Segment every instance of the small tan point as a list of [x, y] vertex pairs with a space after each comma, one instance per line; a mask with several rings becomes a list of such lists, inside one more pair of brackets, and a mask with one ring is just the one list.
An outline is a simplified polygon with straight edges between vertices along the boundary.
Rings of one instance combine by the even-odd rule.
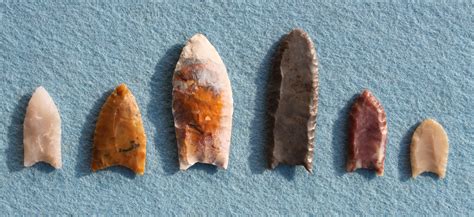
[[432, 119], [426, 119], [418, 126], [413, 135], [410, 153], [412, 172], [412, 177], [414, 178], [424, 172], [432, 172], [437, 174], [441, 178], [445, 177], [448, 158], [448, 150], [449, 148], [448, 137], [444, 129], [439, 123]]

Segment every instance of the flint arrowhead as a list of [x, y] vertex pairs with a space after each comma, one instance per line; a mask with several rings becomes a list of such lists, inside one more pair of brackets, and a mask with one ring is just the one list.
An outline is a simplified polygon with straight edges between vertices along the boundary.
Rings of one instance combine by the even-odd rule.
[[29, 102], [26, 113], [24, 123], [24, 134], [23, 138], [24, 148], [24, 166], [29, 167], [41, 161], [48, 163], [52, 166], [57, 169], [62, 167], [61, 154], [61, 121], [59, 112], [53, 100], [45, 89], [41, 85], [34, 92]]
[[348, 153], [348, 158], [346, 168], [348, 172], [352, 172], [359, 168], [375, 169], [377, 176], [382, 176], [384, 172], [384, 164], [387, 139], [387, 124], [385, 112], [381, 104], [369, 90], [364, 90], [360, 96], [356, 100], [352, 107], [350, 114], [349, 144]]
[[125, 84], [120, 84], [108, 98], [102, 108], [97, 121], [94, 137], [94, 142], [91, 167], [94, 172], [111, 166], [120, 165], [126, 167], [132, 170], [136, 173], [142, 175], [144, 174], [146, 157], [146, 136], [144, 130], [140, 112], [137, 104], [135, 98]]
[[307, 33], [300, 29], [295, 29], [283, 38], [273, 62], [273, 67], [271, 79], [269, 85], [269, 112], [272, 116], [271, 125], [272, 130], [269, 145], [269, 160], [270, 168], [274, 168], [280, 163], [292, 165], [303, 165], [310, 173], [312, 169], [313, 152], [316, 124], [316, 119], [318, 104], [318, 63], [315, 49], [312, 41], [309, 37]]
[[448, 152], [449, 146], [448, 141], [448, 137], [441, 124], [432, 119], [427, 119], [420, 124], [415, 131], [412, 138], [410, 153], [412, 172], [412, 177], [415, 177], [424, 172], [432, 172], [437, 174], [440, 178], [444, 178], [446, 173], [446, 168], [448, 160]]
[[227, 168], [228, 163], [232, 124], [233, 102], [230, 81], [228, 77], [225, 65], [216, 50], [203, 34], [196, 34], [188, 41], [183, 49], [176, 67], [173, 78], [173, 111], [179, 154], [180, 169], [185, 170], [191, 166], [198, 162], [203, 163], [212, 164], [222, 168]]

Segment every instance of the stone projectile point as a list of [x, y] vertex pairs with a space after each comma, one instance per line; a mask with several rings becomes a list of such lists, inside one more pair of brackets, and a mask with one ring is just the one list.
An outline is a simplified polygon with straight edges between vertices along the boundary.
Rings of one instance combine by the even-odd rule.
[[412, 177], [415, 177], [424, 172], [432, 172], [437, 174], [441, 178], [445, 177], [448, 158], [448, 151], [449, 147], [447, 134], [441, 125], [433, 119], [426, 119], [418, 126], [413, 135], [411, 144], [410, 153], [412, 172]]
[[108, 98], [103, 106], [98, 118], [95, 131], [93, 152], [91, 168], [95, 171], [112, 166], [119, 165], [124, 166], [132, 170], [136, 173], [142, 175], [144, 174], [146, 157], [146, 137], [143, 126], [140, 112], [138, 106], [134, 97], [125, 84], [120, 84]]
[[183, 49], [178, 62], [176, 66], [173, 78], [173, 111], [177, 141], [178, 145], [180, 169], [185, 170], [191, 166], [198, 162], [203, 163], [212, 164], [225, 169], [228, 165], [229, 152], [231, 135], [233, 106], [232, 91], [226, 68], [222, 60], [216, 50], [203, 34], [197, 34], [190, 38]]
[[350, 120], [348, 158], [346, 168], [348, 172], [352, 172], [359, 168], [376, 169], [376, 176], [383, 176], [384, 170], [384, 164], [388, 131], [387, 128], [386, 114], [381, 104], [369, 90], [364, 90], [360, 96], [356, 100], [352, 107], [350, 114]]
[[61, 152], [61, 121], [59, 112], [53, 100], [45, 89], [41, 86], [36, 89], [31, 98], [28, 105], [25, 117], [23, 130], [24, 134], [23, 138], [24, 148], [24, 166], [29, 167], [41, 161], [48, 163], [52, 166], [57, 169], [62, 167]]
[[269, 98], [270, 128], [271, 131], [269, 141], [269, 165], [273, 170], [278, 164], [299, 165], [303, 165], [310, 173], [312, 170], [313, 153], [316, 125], [316, 119], [318, 104], [318, 63], [315, 49], [312, 41], [309, 37], [307, 33], [300, 29], [295, 29], [283, 38], [273, 61], [271, 79], [269, 83]]

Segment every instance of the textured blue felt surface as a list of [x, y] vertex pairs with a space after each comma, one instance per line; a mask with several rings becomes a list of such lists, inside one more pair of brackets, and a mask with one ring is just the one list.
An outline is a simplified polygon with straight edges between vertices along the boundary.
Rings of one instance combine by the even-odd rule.
[[[0, 211], [4, 214], [185, 214], [259, 214], [263, 215], [340, 214], [372, 215], [421, 214], [474, 215], [473, 176], [474, 134], [473, 9], [473, 2], [460, 0], [448, 2], [431, 1], [370, 3], [365, 1], [338, 3], [287, 1], [294, 3], [239, 1], [220, 3], [216, 1], [144, 2], [114, 1], [110, 3], [79, 1], [20, 1], [0, 1], [0, 101]], [[235, 106], [230, 163], [227, 171], [204, 165], [198, 165], [184, 172], [178, 171], [177, 152], [171, 109], [171, 75], [184, 42], [198, 31], [204, 33], [215, 46], [226, 64], [232, 84]], [[265, 170], [265, 93], [271, 58], [279, 38], [294, 27], [301, 27], [308, 32], [316, 44], [320, 62], [320, 98], [313, 174], [309, 174], [301, 167], [280, 166], [275, 171]], [[121, 82], [126, 82], [135, 95], [141, 110], [147, 135], [147, 162], [145, 176], [135, 176], [127, 169], [113, 168], [95, 173], [90, 172], [91, 143], [97, 115], [108, 93]], [[347, 120], [348, 108], [354, 96], [364, 88], [370, 88], [384, 105], [388, 118], [389, 137], [384, 177], [377, 177], [370, 171], [344, 173]], [[22, 124], [27, 103], [32, 91], [39, 85], [45, 86], [59, 107], [63, 125], [63, 168], [56, 171], [44, 163], [30, 168], [23, 168]], [[428, 117], [436, 118], [445, 128], [451, 141], [447, 177], [440, 181], [433, 175], [424, 175], [414, 180], [409, 177], [410, 171], [408, 149], [411, 135], [419, 122]]]

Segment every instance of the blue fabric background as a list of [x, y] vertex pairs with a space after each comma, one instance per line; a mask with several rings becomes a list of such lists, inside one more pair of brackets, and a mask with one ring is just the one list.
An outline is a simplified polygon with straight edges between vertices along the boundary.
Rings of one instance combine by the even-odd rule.
[[[193, 3], [166, 1], [140, 3], [116, 0], [106, 4], [99, 1], [15, 1], [0, 1], [0, 101], [0, 209], [3, 214], [192, 214], [228, 215], [232, 214], [265, 215], [338, 214], [375, 215], [415, 214], [474, 215], [473, 189], [474, 145], [473, 5], [472, 1], [422, 2], [400, 3], [396, 1], [373, 3], [366, 1], [331, 3], [320, 2], [232, 1], [225, 3], [214, 1], [197, 1]], [[226, 172], [207, 165], [197, 165], [184, 172], [178, 171], [177, 150], [171, 111], [171, 76], [182, 46], [189, 37], [198, 32], [204, 33], [215, 46], [227, 66], [233, 89], [235, 110], [229, 168]], [[271, 59], [280, 37], [295, 27], [301, 27], [309, 33], [316, 45], [320, 63], [320, 98], [315, 149], [314, 174], [309, 174], [301, 167], [280, 166], [275, 171], [265, 170], [265, 93]], [[126, 82], [136, 97], [141, 110], [147, 135], [147, 162], [145, 176], [136, 176], [125, 168], [112, 168], [95, 173], [90, 172], [91, 146], [96, 117], [105, 99], [112, 89], [121, 82]], [[370, 171], [344, 172], [348, 110], [353, 97], [364, 88], [370, 88], [384, 105], [388, 118], [389, 137], [384, 177], [377, 177]], [[53, 97], [61, 112], [63, 135], [63, 169], [55, 170], [45, 164], [38, 164], [31, 168], [23, 168], [22, 125], [26, 106], [33, 90], [42, 84]], [[435, 175], [425, 174], [415, 180], [410, 178], [409, 149], [410, 138], [418, 123], [428, 117], [435, 118], [446, 128], [450, 141], [448, 171], [445, 180], [438, 180]]]

